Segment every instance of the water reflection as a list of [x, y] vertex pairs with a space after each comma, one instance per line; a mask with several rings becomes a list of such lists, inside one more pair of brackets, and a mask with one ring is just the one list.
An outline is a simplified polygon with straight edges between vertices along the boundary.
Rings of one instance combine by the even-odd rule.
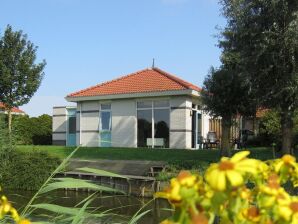
[[[143, 198], [139, 198], [131, 196], [115, 195], [98, 195], [92, 203], [91, 206], [97, 208], [101, 211], [111, 210], [110, 212], [121, 216], [121, 220], [127, 220], [135, 214], [138, 210], [146, 205], [152, 199]], [[63, 206], [72, 207], [81, 202], [84, 198], [88, 197], [91, 193], [84, 192], [68, 191], [56, 191], [58, 192], [53, 192], [43, 197], [38, 199], [38, 203], [54, 203]], [[167, 201], [162, 199], [157, 200], [153, 201], [146, 206], [143, 211], [150, 209], [150, 212], [145, 215], [138, 223], [147, 224], [155, 224], [160, 222], [167, 217], [168, 217], [172, 214], [168, 210], [170, 206]], [[26, 191], [6, 191], [5, 193], [17, 209], [21, 210], [26, 204], [30, 199], [33, 196], [34, 192]], [[32, 218], [40, 220], [39, 215], [46, 213], [40, 210], [36, 210], [33, 215]], [[120, 218], [115, 216], [116, 217], [111, 217], [107, 220], [105, 220], [105, 223], [109, 223], [116, 222]]]

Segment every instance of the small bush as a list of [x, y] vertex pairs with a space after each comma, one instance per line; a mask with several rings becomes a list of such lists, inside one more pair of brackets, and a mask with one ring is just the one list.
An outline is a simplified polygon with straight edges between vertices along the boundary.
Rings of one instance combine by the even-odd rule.
[[49, 153], [38, 151], [28, 152], [24, 153], [24, 152], [13, 151], [10, 156], [8, 161], [1, 161], [0, 157], [0, 183], [7, 188], [12, 189], [35, 190], [39, 189], [40, 187], [55, 169], [60, 163], [59, 159], [48, 154]]

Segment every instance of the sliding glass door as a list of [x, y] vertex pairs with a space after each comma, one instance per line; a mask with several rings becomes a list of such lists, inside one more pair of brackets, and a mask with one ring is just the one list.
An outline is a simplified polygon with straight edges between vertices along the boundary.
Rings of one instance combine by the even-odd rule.
[[169, 148], [169, 122], [170, 113], [169, 102], [165, 100], [162, 101], [147, 101], [137, 102], [137, 109], [138, 129], [137, 133], [138, 137], [138, 147], [164, 147]]

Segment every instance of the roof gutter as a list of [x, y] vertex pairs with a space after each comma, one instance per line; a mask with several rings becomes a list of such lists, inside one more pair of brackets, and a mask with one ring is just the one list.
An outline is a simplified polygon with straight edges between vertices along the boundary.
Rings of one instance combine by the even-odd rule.
[[104, 100], [119, 99], [138, 98], [150, 97], [167, 96], [186, 95], [192, 96], [195, 97], [199, 97], [200, 95], [198, 91], [189, 89], [185, 89], [187, 90], [176, 90], [170, 91], [150, 92], [137, 93], [121, 94], [114, 94], [106, 95], [90, 96], [74, 97], [68, 96], [64, 98], [69, 102], [91, 101], [96, 100]]

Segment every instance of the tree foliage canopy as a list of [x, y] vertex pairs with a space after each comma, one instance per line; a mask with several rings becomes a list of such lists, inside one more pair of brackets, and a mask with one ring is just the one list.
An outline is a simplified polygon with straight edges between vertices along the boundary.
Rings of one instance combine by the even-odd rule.
[[[286, 108], [294, 111], [298, 104], [298, 6], [298, 0], [252, 0], [248, 1], [244, 0], [222, 0], [223, 8], [223, 12], [229, 22], [223, 32], [223, 39], [220, 46], [224, 49], [232, 43], [239, 59], [237, 62], [242, 74], [247, 76], [247, 80], [251, 81], [251, 87], [255, 90], [260, 103], [268, 108]], [[224, 55], [228, 60], [230, 55]]]
[[27, 40], [27, 36], [21, 31], [14, 32], [11, 26], [7, 26], [5, 31], [3, 37], [0, 38], [0, 102], [2, 102], [6, 105], [7, 109], [11, 109], [11, 108], [16, 106], [20, 106], [29, 102], [29, 101], [40, 85], [43, 75], [44, 75], [43, 70], [45, 66], [45, 61], [35, 64], [36, 57], [36, 53], [37, 47], [34, 46], [34, 44]]
[[206, 109], [212, 116], [217, 117], [232, 117], [238, 114], [250, 114], [252, 113], [248, 107], [250, 105], [249, 101], [248, 88], [249, 88], [244, 81], [242, 76], [238, 74], [236, 70], [229, 70], [223, 67], [217, 69], [212, 68], [207, 76], [204, 81], [203, 89], [202, 94], [202, 99], [204, 103]]

